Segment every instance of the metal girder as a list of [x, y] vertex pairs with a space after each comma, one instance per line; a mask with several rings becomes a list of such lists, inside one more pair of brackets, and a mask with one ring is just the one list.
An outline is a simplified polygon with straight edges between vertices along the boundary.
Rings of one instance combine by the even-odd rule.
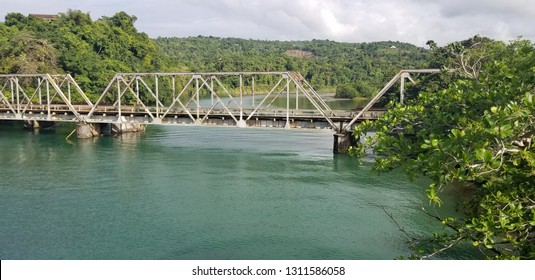
[[[225, 125], [234, 125], [241, 127], [263, 120], [270, 120], [278, 122], [277, 126], [289, 127], [293, 120], [319, 122], [337, 132], [349, 131], [356, 121], [363, 118], [377, 118], [377, 111], [367, 112], [388, 90], [397, 80], [401, 79], [400, 99], [403, 103], [405, 78], [414, 83], [410, 75], [416, 73], [437, 73], [439, 69], [422, 69], [420, 70], [403, 70], [396, 74], [372, 99], [364, 108], [355, 115], [351, 112], [333, 111], [325, 101], [298, 72], [251, 72], [161, 73], [119, 73], [115, 75], [104, 90], [94, 102], [87, 96], [70, 75], [29, 74], [23, 75], [0, 75], [0, 118], [9, 119], [29, 119], [31, 114], [39, 114], [43, 120], [58, 120], [78, 122], [137, 122], [157, 124], [180, 122], [172, 120], [179, 118], [181, 123], [202, 125], [209, 122], [213, 124], [215, 119], [220, 118], [225, 121]], [[299, 108], [299, 97], [304, 97], [306, 101], [312, 105], [313, 109], [303, 110]], [[260, 102], [254, 101], [259, 94], [263, 95]], [[57, 113], [63, 114], [63, 118], [53, 117]], [[295, 106], [291, 104], [295, 96]], [[273, 104], [279, 105], [272, 109]], [[295, 87], [295, 93], [290, 91]]]
[[318, 94], [305, 80], [298, 72], [289, 72], [288, 77], [294, 82], [298, 89], [298, 93], [300, 90], [307, 98], [316, 108], [316, 109], [320, 111], [323, 116], [330, 124], [333, 130], [338, 131], [339, 127], [333, 122], [329, 115], [332, 113], [332, 109], [328, 106]]
[[[72, 98], [73, 94], [87, 103], [83, 105], [93, 106], [89, 99], [70, 75], [31, 74], [2, 74], [0, 77], [0, 84], [4, 84], [0, 92], [0, 100], [14, 115], [11, 119], [27, 120], [33, 118], [28, 111], [33, 110], [47, 111], [46, 120], [52, 120], [51, 106], [64, 105], [78, 121], [82, 121], [82, 117], [77, 111], [73, 105]], [[70, 91], [74, 87], [74, 92]], [[30, 97], [27, 93], [31, 93]]]
[[[178, 112], [184, 112], [195, 124], [202, 124], [210, 115], [224, 113], [234, 120], [237, 126], [241, 126], [264, 110], [268, 109], [271, 105], [282, 93], [286, 93], [286, 106], [285, 111], [286, 121], [290, 123], [290, 118], [297, 110], [298, 102], [296, 101], [296, 108], [290, 108], [290, 87], [295, 85], [296, 91], [295, 95], [296, 100], [301, 95], [306, 97], [332, 127], [337, 127], [330, 117], [332, 111], [315, 90], [296, 72], [218, 72], [196, 73], [185, 72], [187, 73], [118, 73], [111, 81], [95, 103], [91, 111], [87, 114], [86, 118], [88, 122], [97, 121], [92, 118], [101, 104], [112, 103], [119, 116], [125, 100], [132, 97], [145, 111], [150, 117], [153, 123], [162, 123], [168, 116]], [[259, 87], [263, 86], [265, 95], [261, 102], [256, 105], [253, 99], [250, 111], [245, 109], [244, 99], [247, 95], [246, 82], [250, 84], [252, 94], [259, 94]], [[200, 98], [201, 94], [209, 94], [211, 102], [208, 107], [202, 106]], [[238, 81], [234, 86], [227, 80], [233, 77]], [[177, 84], [177, 80], [188, 81], [182, 86]], [[266, 101], [271, 98], [271, 102], [265, 107]], [[271, 81], [264, 85], [259, 81]], [[146, 106], [147, 102], [152, 102], [153, 106]], [[133, 86], [134, 80], [136, 84], [135, 90]], [[235, 96], [230, 91], [240, 95]], [[229, 100], [224, 103], [223, 98]], [[277, 83], [273, 84], [274, 79]], [[114, 89], [118, 90], [113, 93]]]
[[410, 76], [411, 73], [419, 73], [428, 74], [437, 73], [441, 71], [440, 69], [413, 69], [411, 70], [402, 70], [397, 73], [368, 103], [354, 118], [341, 129], [343, 131], [350, 131], [353, 124], [358, 120], [379, 100], [397, 81], [401, 79], [400, 100], [403, 104], [404, 94], [404, 79], [408, 77], [411, 82], [415, 83], [413, 79]]

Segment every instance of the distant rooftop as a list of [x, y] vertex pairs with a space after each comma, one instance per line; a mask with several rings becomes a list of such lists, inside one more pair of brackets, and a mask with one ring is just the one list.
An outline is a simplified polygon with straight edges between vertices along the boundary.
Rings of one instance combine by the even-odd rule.
[[47, 14], [30, 14], [29, 16], [37, 17], [38, 18], [44, 20], [50, 21], [54, 21], [57, 17], [57, 15]]

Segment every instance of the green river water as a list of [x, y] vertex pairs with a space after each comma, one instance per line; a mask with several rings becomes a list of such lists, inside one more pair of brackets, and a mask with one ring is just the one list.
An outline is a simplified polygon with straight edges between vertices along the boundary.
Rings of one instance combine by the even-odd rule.
[[[149, 126], [146, 132], [85, 140], [66, 141], [65, 136], [73, 129], [72, 125], [59, 126], [55, 130], [36, 133], [22, 129], [20, 123], [0, 123], [0, 259], [391, 259], [411, 253], [404, 236], [380, 206], [385, 207], [408, 232], [416, 237], [426, 235], [437, 229], [436, 222], [421, 213], [418, 206], [427, 204], [424, 180], [409, 182], [403, 174], [396, 172], [378, 175], [369, 172], [370, 162], [359, 166], [355, 159], [348, 156], [332, 154], [332, 132], [325, 130], [289, 130], [277, 129], [162, 126]], [[471, 258], [463, 252], [452, 252], [440, 258]]]

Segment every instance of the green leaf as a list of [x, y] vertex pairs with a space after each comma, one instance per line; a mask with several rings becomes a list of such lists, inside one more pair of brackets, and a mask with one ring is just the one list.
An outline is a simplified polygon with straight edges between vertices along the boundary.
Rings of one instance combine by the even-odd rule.
[[438, 196], [436, 192], [436, 189], [434, 184], [432, 184], [429, 189], [426, 190], [427, 194], [428, 197], [430, 201], [428, 202], [431, 204], [435, 204], [439, 206], [443, 203], [441, 199]]
[[487, 150], [485, 150], [483, 156], [483, 160], [487, 163], [489, 163], [492, 159], [493, 155], [491, 151]]
[[524, 99], [527, 104], [532, 104], [533, 102], [533, 94], [532, 94], [528, 92], [529, 93], [526, 93], [525, 99]]
[[460, 138], [465, 136], [465, 132], [461, 130], [456, 129], [452, 129], [451, 132], [454, 136], [456, 138]]
[[486, 163], [488, 163], [492, 161], [493, 156], [492, 151], [484, 149], [478, 149], [480, 150], [476, 150], [476, 157], [480, 160], [481, 160]]

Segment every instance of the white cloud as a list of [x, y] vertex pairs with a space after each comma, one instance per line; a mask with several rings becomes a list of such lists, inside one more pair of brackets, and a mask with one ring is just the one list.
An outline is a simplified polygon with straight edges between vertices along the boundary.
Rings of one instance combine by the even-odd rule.
[[329, 39], [338, 41], [359, 42], [385, 40], [395, 40], [408, 42], [423, 46], [427, 40], [432, 39], [441, 44], [465, 39], [476, 34], [502, 40], [508, 40], [520, 35], [531, 40], [535, 40], [535, 5], [532, 0], [438, 0], [434, 1], [422, 0], [221, 0], [154, 0], [150, 1], [134, 0], [101, 0], [79, 1], [49, 0], [36, 1], [26, 0], [0, 0], [0, 6], [4, 12], [0, 17], [4, 16], [6, 12], [37, 13], [51, 13], [64, 12], [71, 8], [89, 12], [95, 20], [104, 15], [109, 16], [120, 10], [138, 17], [137, 28], [153, 37], [162, 36], [189, 36], [206, 35], [260, 39], [292, 40], [313, 39]]

